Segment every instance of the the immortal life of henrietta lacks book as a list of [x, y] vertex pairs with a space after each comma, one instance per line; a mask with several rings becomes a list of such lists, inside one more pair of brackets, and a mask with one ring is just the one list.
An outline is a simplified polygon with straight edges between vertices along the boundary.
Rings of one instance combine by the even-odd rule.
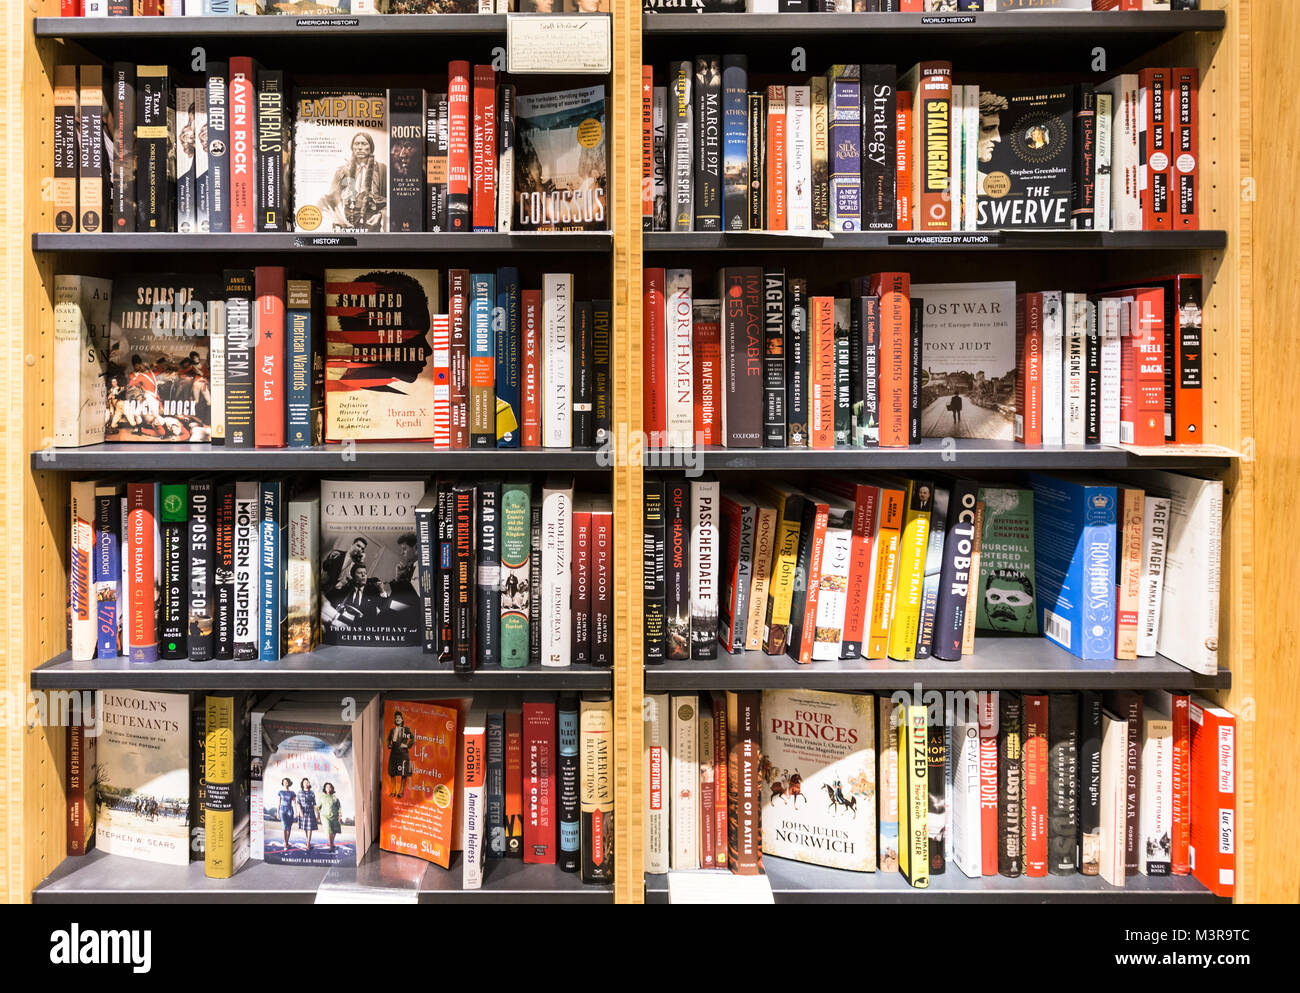
[[383, 742], [380, 758], [383, 775], [381, 802], [380, 846], [383, 850], [417, 856], [448, 869], [454, 836], [458, 709], [429, 702], [386, 700], [384, 709]]

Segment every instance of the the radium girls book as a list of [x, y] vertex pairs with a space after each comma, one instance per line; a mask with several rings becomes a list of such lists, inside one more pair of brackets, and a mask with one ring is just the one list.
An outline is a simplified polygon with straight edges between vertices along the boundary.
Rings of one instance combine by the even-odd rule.
[[551, 231], [606, 230], [608, 209], [608, 174], [606, 154], [604, 87], [600, 86], [519, 96], [516, 103], [515, 198], [514, 229], [522, 231]]
[[220, 278], [210, 273], [123, 275], [114, 279], [110, 319], [110, 342], [106, 375], [107, 390], [105, 442], [207, 442], [211, 440], [212, 401], [209, 362], [209, 302], [221, 296]]
[[977, 151], [978, 229], [1037, 228], [1068, 228], [1072, 225], [1073, 141], [1075, 94], [1069, 85], [1052, 88], [1005, 91], [981, 88], [979, 94], [980, 132]]
[[293, 143], [293, 195], [296, 228], [302, 232], [380, 232], [387, 231], [389, 138], [386, 93], [383, 89], [298, 89], [295, 93], [295, 123]]
[[321, 481], [321, 607], [324, 643], [329, 644], [376, 647], [422, 645], [422, 613], [419, 585], [415, 508], [425, 494], [424, 481], [355, 479]]

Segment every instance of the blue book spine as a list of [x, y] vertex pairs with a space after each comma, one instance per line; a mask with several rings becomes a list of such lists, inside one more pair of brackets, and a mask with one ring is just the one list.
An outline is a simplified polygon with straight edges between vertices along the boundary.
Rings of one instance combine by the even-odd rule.
[[[229, 144], [230, 140], [228, 86], [228, 63], [212, 61], [207, 63], [208, 167], [206, 174], [209, 231], [216, 233], [228, 233], [231, 227], [230, 204], [230, 163]], [[225, 0], [225, 7], [233, 6], [233, 0]], [[224, 14], [234, 14], [234, 10], [226, 9]], [[218, 0], [209, 0], [214, 7]]]
[[748, 231], [749, 217], [749, 167], [747, 61], [743, 55], [727, 55], [723, 61], [722, 87], [723, 103], [723, 209], [724, 231]]
[[259, 556], [260, 611], [259, 634], [259, 661], [274, 662], [281, 658], [285, 597], [283, 587], [286, 564], [284, 560], [285, 544], [283, 530], [285, 519], [282, 496], [282, 483], [277, 480], [263, 480], [260, 485]]
[[204, 0], [204, 5], [203, 14], [206, 16], [232, 16], [236, 14], [235, 5], [235, 0]]
[[1117, 494], [1113, 486], [1076, 483], [1034, 474], [1031, 478], [1034, 493], [1036, 577], [1039, 584], [1037, 610], [1043, 635], [1083, 660], [1106, 660], [1114, 658], [1116, 593], [1115, 582], [1117, 546], [1116, 530]]
[[830, 222], [832, 231], [853, 232], [860, 231], [862, 225], [861, 182], [861, 89], [857, 65], [837, 65], [832, 68], [830, 79], [830, 155]]
[[507, 828], [505, 814], [505, 729], [504, 712], [491, 712], [487, 715], [486, 732], [487, 768], [486, 777], [488, 841], [486, 853], [489, 858], [504, 858], [507, 854]]
[[93, 565], [93, 580], [96, 603], [97, 635], [97, 657], [103, 659], [116, 658], [119, 653], [119, 638], [118, 605], [121, 568], [120, 547], [121, 497], [112, 495], [97, 495], [94, 503], [95, 523], [95, 549]]
[[470, 312], [470, 447], [496, 447], [495, 410], [496, 405], [494, 340], [495, 278], [493, 273], [476, 273], [471, 276]]
[[497, 446], [501, 448], [519, 448], [521, 444], [521, 294], [519, 270], [513, 266], [498, 269], [496, 277], [497, 288], [493, 322], [494, 327]]
[[578, 872], [580, 868], [580, 840], [581, 836], [579, 751], [580, 733], [579, 705], [577, 699], [561, 697], [557, 706], [557, 740], [558, 748], [557, 781], [559, 836], [557, 864], [562, 871]]
[[290, 279], [288, 283], [286, 321], [288, 335], [287, 346], [288, 388], [286, 400], [287, 416], [287, 445], [292, 448], [312, 447], [322, 442], [324, 365], [321, 346], [320, 287], [316, 281]]

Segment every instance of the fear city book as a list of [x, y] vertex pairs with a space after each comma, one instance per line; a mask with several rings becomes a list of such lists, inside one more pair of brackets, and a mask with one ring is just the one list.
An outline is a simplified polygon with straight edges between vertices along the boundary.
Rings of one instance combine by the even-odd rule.
[[1069, 86], [1055, 88], [1018, 91], [981, 90], [979, 110], [981, 122], [978, 154], [978, 229], [1033, 228], [1070, 228], [1071, 222], [1073, 178], [1073, 138], [1075, 95]]

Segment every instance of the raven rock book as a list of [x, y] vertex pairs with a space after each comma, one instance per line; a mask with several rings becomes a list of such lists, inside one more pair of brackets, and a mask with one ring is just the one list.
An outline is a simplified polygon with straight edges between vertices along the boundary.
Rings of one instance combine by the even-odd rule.
[[517, 97], [516, 108], [515, 195], [515, 229], [521, 231], [575, 231], [607, 229], [609, 184], [606, 157], [604, 89], [598, 86]]
[[293, 142], [293, 197], [296, 229], [303, 232], [382, 232], [387, 230], [389, 137], [386, 93], [382, 90], [302, 89], [295, 93], [296, 114]]
[[1070, 228], [1072, 223], [1074, 93], [1069, 86], [1054, 89], [998, 92], [981, 88], [979, 94], [980, 131], [978, 145], [978, 226], [979, 230], [1017, 228]]

